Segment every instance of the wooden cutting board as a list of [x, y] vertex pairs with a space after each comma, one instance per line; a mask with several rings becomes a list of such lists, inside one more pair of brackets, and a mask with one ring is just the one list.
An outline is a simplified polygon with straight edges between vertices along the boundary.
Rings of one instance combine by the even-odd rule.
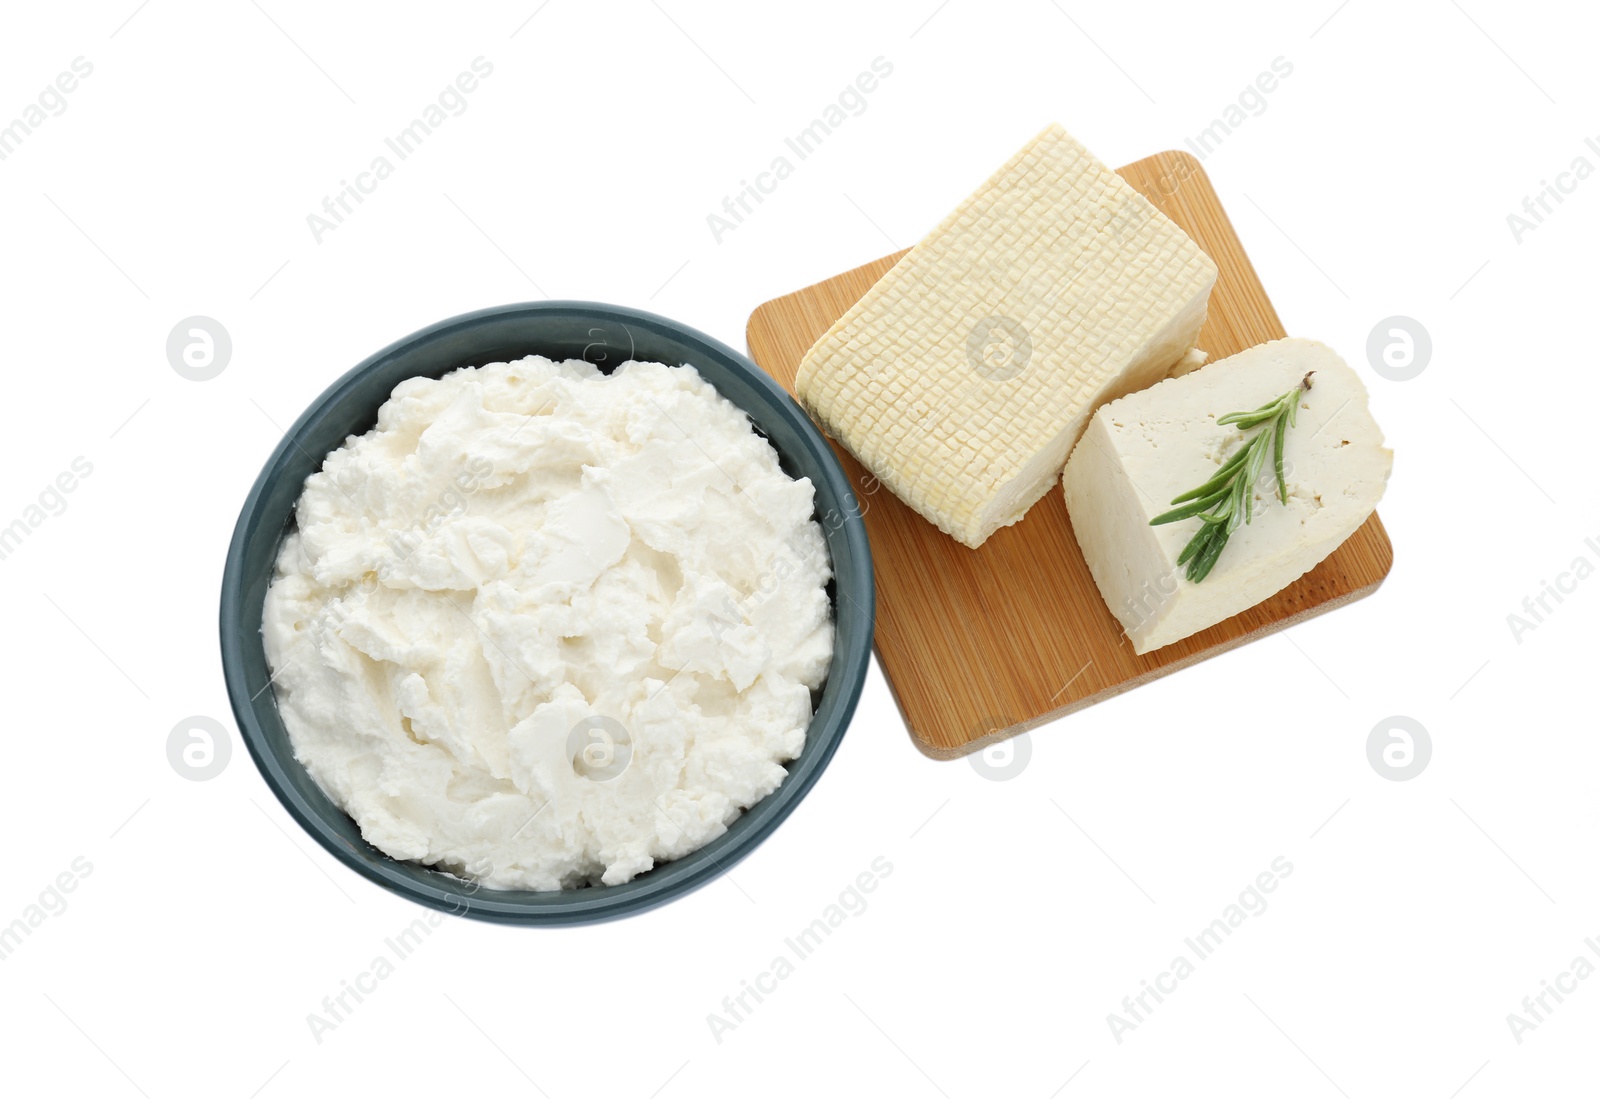
[[[1059, 488], [1048, 493], [1020, 523], [994, 533], [978, 551], [961, 546], [903, 504], [835, 443], [861, 503], [873, 555], [877, 590], [876, 651], [916, 746], [931, 757], [950, 760], [1371, 593], [1392, 567], [1392, 546], [1376, 514], [1320, 565], [1273, 598], [1199, 634], [1141, 657], [1137, 656], [1100, 596], [1075, 539]], [[1215, 360], [1286, 334], [1200, 163], [1186, 152], [1164, 152], [1123, 168], [1118, 173], [1195, 239], [1220, 269], [1198, 345]], [[792, 393], [799, 362], [814, 341], [906, 253], [900, 252], [761, 305], [750, 317], [746, 336], [754, 360]]]

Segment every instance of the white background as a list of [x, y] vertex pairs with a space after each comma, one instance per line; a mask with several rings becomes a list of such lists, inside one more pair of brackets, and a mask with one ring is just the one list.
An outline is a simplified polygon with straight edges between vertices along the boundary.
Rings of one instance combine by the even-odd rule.
[[[1600, 580], [1586, 579], [1519, 641], [1506, 618], [1600, 543], [1588, 440], [1600, 387], [1592, 368], [1600, 178], [1586, 180], [1519, 244], [1505, 218], [1599, 138], [1594, 18], [1557, 3], [976, 3], [741, 5], [697, 2], [324, 5], [292, 0], [9, 7], [0, 36], [0, 122], [16, 116], [79, 55], [94, 71], [0, 166], [0, 279], [7, 392], [0, 525], [15, 519], [80, 455], [94, 470], [1, 566], [8, 712], [0, 802], [8, 852], [0, 924], [18, 917], [79, 856], [93, 871], [0, 965], [0, 1069], [8, 1093], [274, 1096], [478, 1087], [555, 1097], [723, 1094], [1094, 1095], [1514, 1096], [1592, 1092], [1600, 978], [1584, 982], [1518, 1043], [1506, 1019], [1600, 937], [1593, 662]], [[1044, 123], [1058, 119], [1112, 165], [1184, 145], [1280, 55], [1294, 71], [1205, 164], [1290, 332], [1332, 342], [1361, 370], [1398, 458], [1381, 511], [1397, 549], [1394, 571], [1376, 596], [1035, 731], [1021, 775], [995, 782], [968, 761], [933, 763], [913, 749], [876, 666], [838, 757], [789, 822], [731, 875], [680, 902], [625, 922], [554, 933], [449, 920], [336, 1030], [315, 1041], [305, 1020], [423, 910], [368, 884], [326, 855], [281, 812], [239, 744], [219, 778], [191, 783], [167, 764], [167, 732], [191, 714], [231, 721], [216, 654], [216, 600], [225, 546], [246, 491], [285, 426], [335, 377], [383, 344], [448, 314], [547, 294], [647, 307], [742, 347], [745, 318], [761, 302], [913, 242]], [[337, 229], [317, 243], [305, 219], [479, 55], [494, 74]], [[737, 230], [717, 241], [705, 220], [880, 55], [894, 72]], [[1294, 870], [1243, 927], [1119, 1044], [1106, 1021], [1280, 855]], [[880, 855], [894, 866], [868, 903], [719, 1043], [706, 1021]], [[166, 362], [167, 332], [194, 313], [215, 317], [232, 333], [233, 360], [215, 381], [185, 381]], [[1366, 362], [1368, 332], [1398, 313], [1432, 332], [1433, 360], [1415, 381], [1385, 382]], [[1393, 782], [1368, 763], [1368, 733], [1393, 714], [1423, 723], [1434, 753], [1420, 777]]]

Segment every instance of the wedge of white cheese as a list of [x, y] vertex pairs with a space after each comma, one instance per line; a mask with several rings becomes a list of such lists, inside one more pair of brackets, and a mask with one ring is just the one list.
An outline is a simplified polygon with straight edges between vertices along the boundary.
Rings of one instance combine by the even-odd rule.
[[[1103, 598], [1141, 655], [1214, 625], [1272, 596], [1319, 563], [1365, 522], [1382, 496], [1393, 462], [1357, 374], [1328, 346], [1305, 339], [1284, 339], [1261, 345], [1107, 404], [1095, 413], [1067, 464], [1062, 483], [1074, 532]], [[1234, 530], [1211, 572], [1199, 583], [1188, 581], [1176, 559], [1200, 526], [1197, 518], [1152, 527], [1149, 520], [1171, 509], [1173, 498], [1204, 483], [1259, 430], [1216, 425], [1217, 418], [1263, 406], [1299, 384], [1312, 371], [1311, 388], [1301, 394], [1297, 420], [1285, 435], [1284, 462], [1289, 501], [1281, 504], [1270, 458], [1254, 486], [1253, 521]]]
[[1202, 324], [1217, 267], [1183, 231], [1058, 126], [1051, 126], [1021, 150], [884, 276], [812, 346], [799, 367], [795, 390], [805, 405], [879, 480], [926, 518], [967, 546], [977, 547], [997, 529], [1018, 521], [1054, 484], [1085, 422], [1098, 403], [1156, 382], [1191, 349]]

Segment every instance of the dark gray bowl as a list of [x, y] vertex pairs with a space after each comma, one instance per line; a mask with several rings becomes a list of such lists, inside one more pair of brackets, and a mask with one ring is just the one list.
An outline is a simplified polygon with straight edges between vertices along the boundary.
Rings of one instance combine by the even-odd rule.
[[[234, 713], [245, 743], [268, 785], [299, 824], [334, 856], [367, 879], [417, 902], [459, 915], [497, 922], [550, 925], [594, 922], [636, 914], [703, 886], [747, 854], [783, 821], [817, 780], [845, 732], [863, 686], [873, 634], [874, 587], [870, 554], [858, 504], [845, 474], [827, 442], [791, 397], [743, 355], [691, 328], [649, 313], [595, 303], [556, 301], [494, 307], [435, 323], [376, 353], [333, 384], [297, 420], [273, 453], [244, 503], [227, 557], [221, 594], [220, 627], [223, 670]], [[726, 397], [745, 410], [776, 450], [787, 473], [811, 478], [835, 576], [830, 588], [837, 630], [832, 664], [802, 751], [778, 790], [742, 814], [723, 836], [685, 857], [664, 863], [623, 885], [550, 893], [492, 890], [418, 864], [394, 860], [366, 842], [352, 819], [333, 803], [296, 759], [269, 685], [261, 630], [264, 596], [305, 479], [348, 437], [374, 427], [378, 409], [399, 381], [414, 376], [438, 377], [456, 368], [518, 358], [533, 353], [559, 359], [582, 358], [608, 370], [629, 359], [692, 365]]]

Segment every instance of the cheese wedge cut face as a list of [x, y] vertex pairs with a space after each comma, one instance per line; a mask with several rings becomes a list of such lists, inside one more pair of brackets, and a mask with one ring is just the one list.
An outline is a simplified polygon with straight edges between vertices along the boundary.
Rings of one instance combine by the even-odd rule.
[[[1313, 340], [1283, 339], [1258, 346], [1105, 405], [1095, 413], [1065, 468], [1063, 487], [1073, 530], [1101, 594], [1139, 654], [1147, 653], [1214, 625], [1272, 596], [1318, 564], [1366, 521], [1381, 497], [1393, 463], [1359, 377], [1332, 349]], [[1301, 395], [1297, 421], [1285, 435], [1284, 461], [1289, 504], [1280, 504], [1270, 456], [1254, 487], [1253, 521], [1234, 530], [1208, 576], [1198, 583], [1188, 581], [1176, 559], [1199, 528], [1199, 518], [1150, 527], [1151, 519], [1171, 509], [1173, 498], [1203, 484], [1262, 427], [1245, 431], [1215, 424], [1217, 417], [1261, 407], [1297, 385], [1312, 370], [1311, 388]]]
[[1053, 486], [1090, 413], [1106, 400], [1155, 383], [1190, 350], [1203, 322], [1217, 267], [1186, 234], [1058, 126], [1051, 126], [1026, 146], [880, 279], [807, 353], [798, 370], [796, 393], [812, 413], [876, 478], [927, 519], [968, 547], [977, 547], [997, 529], [1015, 522]]

